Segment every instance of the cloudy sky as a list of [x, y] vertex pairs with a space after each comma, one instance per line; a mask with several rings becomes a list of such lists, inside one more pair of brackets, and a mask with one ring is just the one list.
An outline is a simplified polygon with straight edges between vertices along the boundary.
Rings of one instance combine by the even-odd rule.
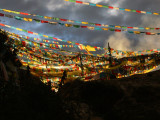
[[[107, 24], [112, 25], [130, 26], [137, 27], [160, 27], [160, 16], [141, 14], [135, 13], [116, 10], [110, 10], [105, 8], [101, 8], [67, 2], [63, 0], [0, 0], [0, 9], [6, 9], [23, 12], [33, 13], [39, 15], [45, 16], [56, 17], [80, 21], [85, 21], [95, 23]], [[123, 33], [117, 33], [110, 31], [92, 31], [87, 29], [79, 28], [79, 29], [72, 27], [67, 28], [59, 25], [41, 24], [42, 23], [20, 21], [13, 19], [6, 18], [0, 17], [0, 23], [2, 23], [16, 27], [43, 34], [52, 36], [57, 37], [64, 40], [78, 42], [87, 45], [105, 47], [107, 46], [107, 42], [109, 42], [112, 48], [120, 50], [142, 50], [147, 49], [160, 48], [160, 36], [147, 36], [142, 34], [138, 35], [126, 33], [122, 32]], [[125, 8], [153, 12], [159, 12], [160, 10], [159, 5], [160, 7], [160, 0], [82, 0], [85, 2], [90, 2], [98, 4], [114, 6], [115, 7]], [[160, 30], [155, 31], [153, 30], [150, 32], [160, 32]], [[13, 31], [20, 34], [25, 34], [20, 32]], [[4, 28], [7, 30], [12, 31], [14, 30]], [[29, 16], [22, 16], [25, 17], [31, 17]], [[1, 13], [5, 13], [2, 10]], [[16, 15], [15, 13], [11, 15]]]

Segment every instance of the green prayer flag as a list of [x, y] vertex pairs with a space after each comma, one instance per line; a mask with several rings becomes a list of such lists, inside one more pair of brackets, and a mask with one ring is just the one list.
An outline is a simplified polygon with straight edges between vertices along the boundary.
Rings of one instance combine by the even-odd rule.
[[104, 8], [110, 8], [107, 6], [103, 5]]
[[132, 12], [136, 12], [136, 10], [131, 10]]
[[73, 25], [73, 27], [78, 28], [81, 26], [79, 25]]

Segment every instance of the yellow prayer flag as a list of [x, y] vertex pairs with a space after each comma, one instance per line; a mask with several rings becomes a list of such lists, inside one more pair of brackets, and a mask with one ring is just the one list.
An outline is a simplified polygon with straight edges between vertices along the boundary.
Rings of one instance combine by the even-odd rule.
[[70, 41], [67, 41], [69, 44], [73, 42]]
[[32, 22], [32, 19], [30, 18], [22, 18], [26, 21]]
[[87, 45], [85, 48], [89, 51], [96, 51], [95, 48]]
[[9, 11], [15, 14], [20, 14], [20, 12], [13, 11]]
[[22, 29], [18, 28], [16, 28], [17, 30], [22, 31]]
[[107, 31], [109, 29], [107, 28], [102, 28], [102, 29]]
[[152, 13], [155, 15], [159, 15], [159, 13]]
[[96, 4], [97, 7], [104, 7], [102, 5]]
[[131, 11], [131, 9], [125, 9], [125, 11]]
[[82, 24], [88, 24], [88, 22], [82, 22]]
[[125, 53], [127, 53], [127, 51], [122, 51]]
[[52, 19], [52, 17], [44, 16], [45, 19]]
[[121, 26], [114, 26], [117, 28], [121, 28]]
[[34, 42], [34, 44], [33, 42], [34, 46], [37, 46], [37, 43]]
[[66, 27], [72, 27], [72, 24], [65, 24]]
[[3, 9], [2, 8], [3, 11], [8, 12], [13, 12], [11, 10]]
[[92, 55], [93, 54], [89, 52], [87, 48], [84, 50], [86, 50], [88, 54]]
[[43, 35], [43, 36], [48, 38], [48, 36], [47, 35]]
[[151, 28], [145, 27], [146, 30], [149, 30]]
[[134, 34], [140, 34], [140, 31], [134, 31]]

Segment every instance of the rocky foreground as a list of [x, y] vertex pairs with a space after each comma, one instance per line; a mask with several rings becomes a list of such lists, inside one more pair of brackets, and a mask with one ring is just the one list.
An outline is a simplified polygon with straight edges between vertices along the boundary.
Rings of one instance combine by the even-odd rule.
[[160, 118], [160, 71], [157, 71], [150, 73], [142, 75], [135, 75], [127, 78], [117, 79], [112, 80], [108, 81], [99, 80], [95, 81], [85, 82], [78, 80], [71, 82], [67, 83], [60, 89], [58, 93], [51, 91], [49, 86], [44, 84], [37, 78], [31, 75], [26, 77], [27, 72], [23, 70], [20, 70], [20, 87], [16, 87], [8, 82], [4, 87], [1, 83], [0, 92], [0, 116], [1, 120], [21, 119], [26, 120], [46, 120], [50, 119], [59, 120], [115, 120], [113, 119], [122, 120], [156, 120]]
[[126, 78], [110, 80], [111, 81], [100, 81], [102, 80], [87, 82], [86, 83], [79, 81], [75, 81], [71, 83], [66, 84], [63, 88], [59, 93], [65, 104], [65, 108], [67, 113], [71, 116], [75, 116], [73, 117], [80, 120], [87, 120], [87, 118], [92, 120], [111, 120], [115, 119], [120, 120], [157, 120], [160, 116], [160, 75], [160, 71], [156, 71], [154, 72], [142, 75], [137, 75]]

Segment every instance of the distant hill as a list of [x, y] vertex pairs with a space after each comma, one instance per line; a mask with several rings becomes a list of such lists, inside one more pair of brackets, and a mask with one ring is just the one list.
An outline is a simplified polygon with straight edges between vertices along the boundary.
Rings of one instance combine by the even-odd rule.
[[109, 81], [100, 80], [87, 82], [83, 82], [78, 80], [70, 83], [65, 84], [63, 88], [61, 89], [59, 93], [61, 97], [65, 102], [66, 103], [65, 105], [67, 110], [70, 115], [75, 117], [77, 120], [81, 117], [85, 120], [85, 119], [89, 119], [106, 120], [111, 120], [115, 119], [122, 120], [155, 120], [159, 118], [160, 118], [160, 74], [160, 70], [152, 72], [146, 74], [136, 75], [130, 77], [118, 79], [108, 80]]

